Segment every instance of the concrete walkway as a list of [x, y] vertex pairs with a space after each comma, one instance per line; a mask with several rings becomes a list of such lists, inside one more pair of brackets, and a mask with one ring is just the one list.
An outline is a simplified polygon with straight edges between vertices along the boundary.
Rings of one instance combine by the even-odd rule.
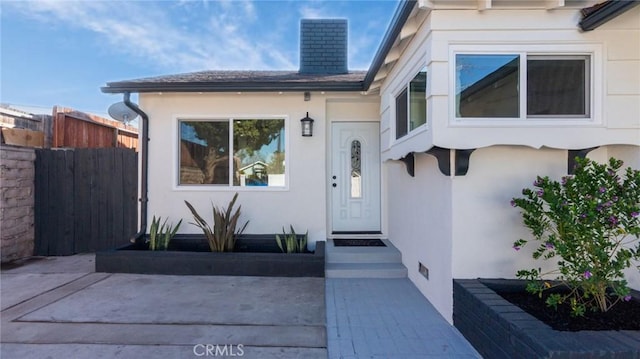
[[280, 358], [327, 358], [323, 278], [295, 278], [171, 276], [94, 273], [92, 255], [40, 259], [13, 269], [3, 269], [0, 279], [1, 306], [0, 355], [3, 359], [16, 358], [185, 358], [209, 357]]
[[408, 279], [328, 278], [326, 282], [326, 302], [328, 353], [330, 359], [346, 358], [400, 358], [404, 359], [419, 358], [482, 358], [462, 335], [443, 318]]
[[0, 278], [1, 325], [0, 330], [0, 358], [182, 358], [213, 357], [276, 358], [474, 358], [480, 357], [457, 331], [442, 318], [408, 279], [350, 279], [235, 277], [171, 276], [94, 273], [94, 255], [34, 259], [17, 268], [3, 268]]

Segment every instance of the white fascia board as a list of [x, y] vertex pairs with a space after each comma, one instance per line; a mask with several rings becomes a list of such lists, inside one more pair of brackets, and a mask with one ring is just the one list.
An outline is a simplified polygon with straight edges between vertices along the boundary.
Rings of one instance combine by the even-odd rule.
[[491, 9], [492, 7], [492, 0], [478, 0], [477, 2], [478, 10], [482, 11], [484, 10]]
[[560, 8], [565, 6], [565, 0], [547, 0], [545, 4], [546, 9], [550, 10], [553, 9]]

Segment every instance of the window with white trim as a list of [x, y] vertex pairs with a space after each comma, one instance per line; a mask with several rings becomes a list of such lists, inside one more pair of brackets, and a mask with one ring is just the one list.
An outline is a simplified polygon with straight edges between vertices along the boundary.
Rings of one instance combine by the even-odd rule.
[[520, 53], [486, 54], [462, 53], [455, 54], [455, 113], [457, 119], [490, 118], [529, 119], [577, 119], [590, 117], [591, 99], [591, 55], [537, 54], [524, 52]]
[[179, 186], [206, 185], [247, 187], [251, 186], [284, 187], [286, 178], [285, 137], [285, 119], [248, 119], [180, 120], [178, 125], [180, 141], [179, 160]]
[[396, 140], [406, 135], [410, 132], [426, 123], [426, 85], [427, 73], [425, 68], [417, 74], [401, 92], [397, 95], [395, 100], [396, 104]]

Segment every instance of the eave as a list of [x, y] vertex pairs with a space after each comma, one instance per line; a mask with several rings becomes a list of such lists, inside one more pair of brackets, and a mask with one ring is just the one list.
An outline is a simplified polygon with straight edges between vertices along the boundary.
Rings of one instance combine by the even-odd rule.
[[362, 91], [363, 87], [362, 81], [355, 82], [296, 82], [292, 83], [280, 82], [247, 82], [243, 83], [235, 82], [196, 82], [174, 83], [143, 83], [127, 82], [109, 83], [100, 89], [104, 93], [114, 93], [135, 92], [139, 93], [158, 92], [267, 92], [280, 91], [284, 92], [303, 91], [336, 91], [340, 92], [349, 91]]
[[374, 81], [378, 72], [385, 63], [385, 59], [390, 51], [392, 49], [406, 22], [414, 8], [417, 2], [416, 0], [409, 0], [407, 1], [403, 1], [398, 7], [384, 36], [381, 44], [376, 53], [369, 69], [365, 77], [363, 85], [363, 90], [368, 91]]

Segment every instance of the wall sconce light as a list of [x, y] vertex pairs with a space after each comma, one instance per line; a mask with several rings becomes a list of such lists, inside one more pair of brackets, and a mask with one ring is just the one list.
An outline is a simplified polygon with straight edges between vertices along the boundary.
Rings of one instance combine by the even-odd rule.
[[308, 112], [307, 112], [305, 117], [304, 118], [299, 121], [301, 121], [302, 131], [302, 136], [305, 137], [311, 137], [313, 134], [313, 125], [314, 119], [310, 118]]

